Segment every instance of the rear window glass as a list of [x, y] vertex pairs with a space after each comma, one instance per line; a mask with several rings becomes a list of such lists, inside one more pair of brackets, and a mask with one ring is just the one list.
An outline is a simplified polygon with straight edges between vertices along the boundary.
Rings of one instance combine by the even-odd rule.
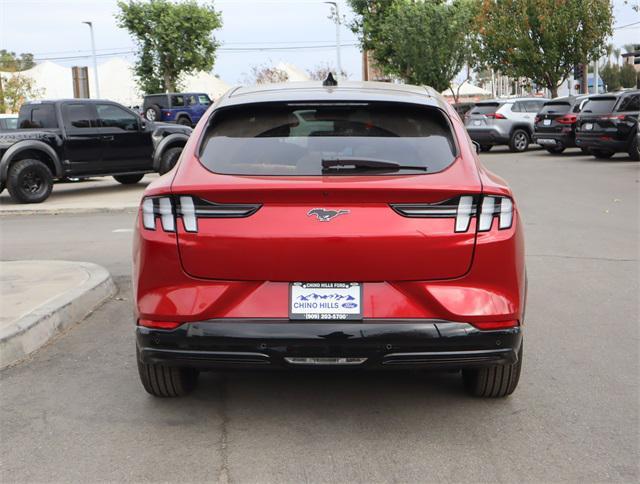
[[618, 99], [614, 97], [608, 97], [606, 98], [595, 98], [589, 99], [585, 105], [583, 106], [582, 113], [587, 114], [591, 113], [596, 114], [600, 114], [611, 113]]
[[144, 106], [149, 107], [153, 105], [157, 105], [161, 108], [169, 108], [168, 96], [164, 95], [158, 95], [156, 96], [146, 96], [144, 100]]
[[540, 111], [540, 114], [564, 114], [569, 112], [571, 108], [570, 103], [560, 102], [555, 103], [548, 103], [544, 105]]
[[471, 114], [486, 114], [495, 113], [499, 106], [499, 104], [497, 103], [484, 103], [482, 104], [478, 104], [471, 110]]
[[[200, 158], [204, 166], [215, 173], [245, 175], [332, 175], [336, 171], [322, 171], [323, 160], [359, 160], [386, 161], [406, 166], [427, 167], [426, 173], [441, 171], [455, 160], [456, 149], [450, 126], [444, 114], [439, 109], [396, 103], [341, 103], [323, 104], [305, 103], [297, 104], [263, 103], [222, 109], [216, 112], [202, 140]], [[425, 173], [418, 170], [369, 170], [357, 169], [341, 170], [339, 174], [358, 175]]]
[[58, 127], [53, 104], [37, 104], [35, 105], [25, 105], [21, 107], [19, 114], [19, 127], [22, 129], [38, 128], [47, 129], [53, 129]]

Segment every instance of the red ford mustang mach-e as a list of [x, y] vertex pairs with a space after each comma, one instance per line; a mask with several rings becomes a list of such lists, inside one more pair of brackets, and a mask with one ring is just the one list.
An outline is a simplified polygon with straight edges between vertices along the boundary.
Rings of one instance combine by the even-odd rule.
[[522, 359], [522, 330], [526, 293], [523, 234], [517, 206], [506, 183], [483, 167], [458, 115], [434, 90], [425, 87], [346, 82], [336, 86], [317, 82], [232, 89], [212, 106], [195, 129], [174, 170], [154, 181], [146, 190], [139, 210], [134, 241], [134, 279], [138, 368], [145, 390], [156, 396], [180, 396], [194, 389], [199, 371], [217, 368], [337, 368], [400, 369], [417, 368], [461, 370], [466, 389], [475, 396], [502, 397], [511, 394], [518, 383]]

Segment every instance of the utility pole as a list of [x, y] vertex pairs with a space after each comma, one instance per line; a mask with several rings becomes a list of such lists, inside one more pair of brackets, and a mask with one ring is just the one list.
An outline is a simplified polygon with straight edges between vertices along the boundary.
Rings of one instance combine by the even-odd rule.
[[337, 78], [341, 78], [342, 76], [341, 51], [340, 29], [341, 21], [340, 16], [339, 7], [338, 3], [333, 1], [325, 1], [324, 4], [329, 4], [333, 6], [335, 15], [336, 33], [336, 48], [337, 70]]
[[98, 78], [97, 61], [95, 45], [94, 34], [93, 26], [91, 21], [83, 21], [82, 23], [89, 25], [91, 40], [91, 44], [93, 61], [94, 73], [95, 95], [96, 98], [100, 98], [99, 83]]
[[598, 61], [597, 57], [594, 61], [594, 92], [595, 94], [599, 94], [599, 90], [598, 73]]

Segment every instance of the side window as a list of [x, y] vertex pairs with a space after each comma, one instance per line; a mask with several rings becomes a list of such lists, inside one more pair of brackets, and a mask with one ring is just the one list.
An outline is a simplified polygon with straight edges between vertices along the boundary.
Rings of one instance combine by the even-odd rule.
[[100, 121], [100, 126], [108, 128], [118, 128], [127, 131], [137, 131], [139, 128], [138, 118], [131, 113], [117, 106], [109, 104], [98, 104], [97, 107], [98, 117]]
[[50, 104], [42, 104], [40, 105], [30, 105], [24, 106], [21, 109], [19, 117], [20, 121], [20, 128], [25, 129], [37, 128], [44, 129], [54, 129], [58, 127], [55, 112], [54, 105]]
[[617, 111], [621, 112], [625, 112], [640, 111], [640, 95], [632, 95], [626, 97], [621, 101], [620, 105], [617, 110]]
[[207, 105], [211, 104], [211, 101], [209, 97], [205, 95], [199, 95], [198, 97], [199, 103], [203, 105]]
[[171, 101], [172, 107], [180, 107], [185, 105], [185, 101], [184, 96], [180, 95], [174, 95], [172, 96], [171, 97]]
[[74, 130], [77, 129], [83, 129], [94, 128], [98, 126], [94, 106], [89, 104], [73, 103], [75, 104], [65, 104], [63, 107], [63, 116], [66, 128]]
[[189, 106], [193, 106], [197, 104], [197, 100], [195, 95], [191, 95], [187, 96], [187, 105]]
[[525, 110], [522, 102], [515, 102], [512, 107], [511, 110], [513, 112], [525, 112]]
[[533, 113], [538, 113], [542, 107], [544, 103], [545, 102], [537, 101], [525, 101], [524, 104], [526, 112]]

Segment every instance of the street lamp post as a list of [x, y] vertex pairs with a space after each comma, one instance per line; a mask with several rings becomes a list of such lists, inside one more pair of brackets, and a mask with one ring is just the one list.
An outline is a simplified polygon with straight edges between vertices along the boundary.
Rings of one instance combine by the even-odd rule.
[[91, 44], [93, 61], [94, 73], [95, 92], [96, 98], [100, 98], [99, 83], [98, 78], [97, 61], [95, 45], [94, 34], [93, 26], [91, 21], [83, 21], [82, 23], [89, 25], [91, 40]]
[[339, 7], [338, 3], [333, 1], [326, 1], [323, 3], [332, 5], [335, 10], [336, 36], [336, 47], [337, 69], [337, 76], [339, 79], [342, 75], [341, 52], [340, 29], [340, 24], [341, 26]]

